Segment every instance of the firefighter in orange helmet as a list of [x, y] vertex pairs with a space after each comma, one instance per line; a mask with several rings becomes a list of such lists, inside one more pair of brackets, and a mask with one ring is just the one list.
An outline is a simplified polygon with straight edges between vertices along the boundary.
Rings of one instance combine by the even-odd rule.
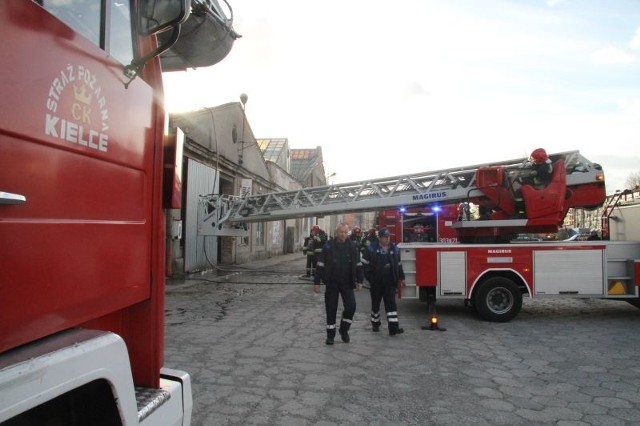
[[361, 253], [364, 253], [368, 248], [370, 246], [374, 243], [378, 242], [378, 237], [377, 237], [375, 228], [370, 228], [366, 236], [361, 240], [360, 249]]
[[359, 248], [361, 243], [362, 237], [362, 231], [360, 227], [356, 226], [351, 230], [350, 236], [349, 234], [349, 239]]
[[526, 217], [524, 202], [522, 195], [521, 186], [526, 185], [532, 186], [536, 189], [541, 189], [547, 186], [552, 180], [553, 167], [552, 162], [543, 148], [536, 148], [530, 155], [528, 160], [521, 165], [521, 171], [519, 171], [513, 189], [514, 191], [517, 216], [522, 217]]
[[303, 253], [307, 255], [306, 270], [306, 277], [311, 277], [314, 275], [317, 263], [317, 257], [322, 251], [323, 246], [329, 236], [317, 225], [313, 225], [311, 229], [309, 237], [305, 238], [305, 243], [303, 249]]
[[532, 171], [532, 175], [524, 180], [523, 183], [532, 185], [539, 188], [548, 186], [552, 178], [553, 168], [552, 162], [543, 148], [538, 148], [531, 152], [529, 159], [529, 167]]

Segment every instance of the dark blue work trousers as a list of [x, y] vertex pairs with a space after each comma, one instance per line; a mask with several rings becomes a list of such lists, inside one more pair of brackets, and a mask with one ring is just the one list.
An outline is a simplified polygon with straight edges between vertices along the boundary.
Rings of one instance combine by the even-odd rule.
[[348, 330], [352, 322], [356, 307], [356, 303], [354, 289], [352, 284], [345, 284], [331, 283], [326, 286], [324, 298], [325, 298], [326, 320], [328, 330], [335, 329], [339, 297], [342, 296], [343, 306], [343, 311], [342, 315], [341, 328]]

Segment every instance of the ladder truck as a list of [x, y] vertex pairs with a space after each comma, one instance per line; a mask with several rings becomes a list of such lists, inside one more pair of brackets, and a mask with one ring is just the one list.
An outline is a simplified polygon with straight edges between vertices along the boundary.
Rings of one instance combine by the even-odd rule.
[[165, 209], [179, 208], [180, 135], [168, 133], [161, 72], [213, 65], [225, 57], [237, 35], [216, 0], [4, 0], [0, 2], [1, 73], [0, 84], [0, 340], [0, 424], [8, 425], [189, 425], [192, 409], [190, 374], [164, 366]]
[[463, 214], [441, 222], [451, 237], [449, 242], [420, 242], [400, 244], [406, 281], [400, 297], [428, 302], [430, 315], [435, 321], [435, 299], [461, 299], [487, 321], [505, 322], [515, 318], [521, 309], [523, 297], [596, 297], [637, 298], [640, 284], [640, 242], [612, 241], [508, 243], [518, 233], [557, 232], [569, 208], [598, 208], [606, 198], [604, 174], [600, 165], [589, 161], [576, 150], [549, 155], [553, 165], [553, 175], [549, 184], [542, 188], [518, 182], [527, 171], [523, 166], [525, 158], [409, 175], [240, 197], [213, 195], [202, 197], [199, 211], [201, 235], [243, 235], [249, 222], [264, 221], [352, 212], [423, 206], [438, 211], [436, 207], [470, 203], [481, 207], [485, 213], [481, 219], [471, 220]]

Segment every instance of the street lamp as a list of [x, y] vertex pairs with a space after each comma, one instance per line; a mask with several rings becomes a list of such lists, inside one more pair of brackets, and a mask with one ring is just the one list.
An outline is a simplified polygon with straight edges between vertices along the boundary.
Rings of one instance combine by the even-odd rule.
[[325, 184], [331, 184], [331, 182], [329, 182], [329, 179], [335, 177], [336, 173], [334, 172], [330, 174], [325, 176]]
[[245, 93], [240, 93], [240, 99], [242, 106], [242, 114], [243, 112], [242, 121], [242, 132], [240, 140], [240, 151], [238, 159], [239, 166], [243, 164], [244, 139], [245, 126], [246, 118], [246, 103], [248, 99], [248, 95]]

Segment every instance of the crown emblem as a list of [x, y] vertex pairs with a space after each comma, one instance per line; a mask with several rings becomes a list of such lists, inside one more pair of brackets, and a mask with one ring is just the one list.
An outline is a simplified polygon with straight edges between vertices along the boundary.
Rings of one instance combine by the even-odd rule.
[[85, 86], [83, 85], [79, 88], [75, 85], [73, 86], [74, 90], [74, 97], [77, 101], [85, 104], [90, 105], [92, 99], [92, 95], [91, 94], [87, 94], [86, 91]]

